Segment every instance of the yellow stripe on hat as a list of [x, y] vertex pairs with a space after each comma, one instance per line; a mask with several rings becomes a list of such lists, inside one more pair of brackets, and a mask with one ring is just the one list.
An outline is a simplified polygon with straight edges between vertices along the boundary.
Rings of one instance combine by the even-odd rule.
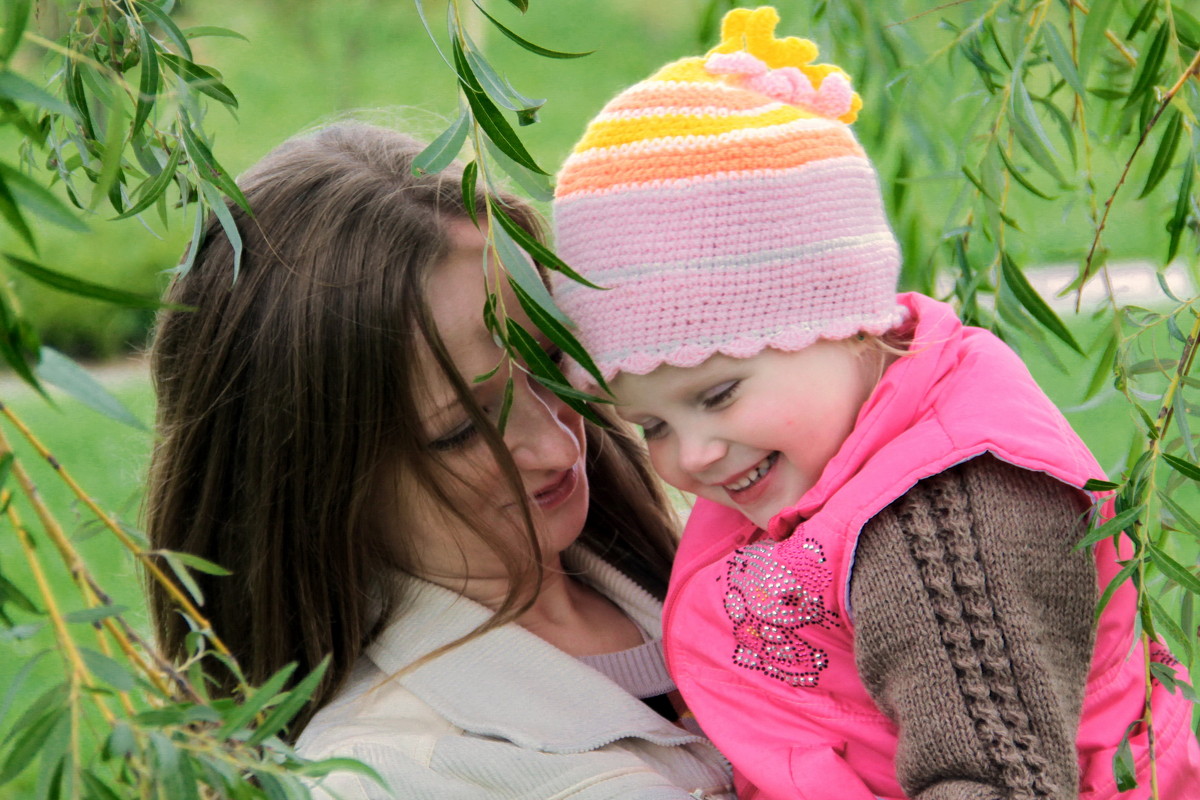
[[781, 105], [759, 114], [723, 114], [719, 112], [699, 114], [663, 114], [593, 122], [575, 149], [576, 154], [593, 148], [609, 147], [667, 137], [718, 135], [735, 131], [766, 128], [815, 116], [793, 106]]

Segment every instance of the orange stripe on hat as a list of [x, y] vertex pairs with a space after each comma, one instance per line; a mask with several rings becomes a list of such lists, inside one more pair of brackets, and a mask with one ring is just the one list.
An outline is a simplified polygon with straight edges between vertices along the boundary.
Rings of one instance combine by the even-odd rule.
[[668, 181], [710, 175], [789, 169], [814, 161], [849, 156], [865, 157], [860, 146], [843, 126], [807, 131], [804, 136], [796, 136], [793, 125], [755, 131], [753, 135], [739, 134], [650, 142], [586, 151], [572, 156], [560, 177], [556, 194], [561, 199], [577, 192], [606, 190], [615, 186]]

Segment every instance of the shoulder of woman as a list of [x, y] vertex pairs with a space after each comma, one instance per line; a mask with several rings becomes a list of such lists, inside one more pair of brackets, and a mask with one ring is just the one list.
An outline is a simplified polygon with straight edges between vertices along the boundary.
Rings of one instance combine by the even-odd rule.
[[515, 800], [537, 800], [567, 796], [581, 800], [622, 800], [642, 797], [660, 800], [686, 800], [689, 792], [672, 782], [663, 772], [706, 778], [713, 785], [720, 783], [721, 772], [690, 748], [661, 748], [633, 738], [622, 746], [575, 753], [542, 752], [503, 739], [469, 733], [455, 726], [395, 681], [385, 681], [382, 673], [356, 670], [359, 679], [314, 717], [297, 744], [297, 752], [306, 760], [351, 759], [365, 765], [372, 772], [340, 769], [310, 783], [315, 800], [390, 800], [398, 796], [411, 800], [484, 800], [502, 794]]

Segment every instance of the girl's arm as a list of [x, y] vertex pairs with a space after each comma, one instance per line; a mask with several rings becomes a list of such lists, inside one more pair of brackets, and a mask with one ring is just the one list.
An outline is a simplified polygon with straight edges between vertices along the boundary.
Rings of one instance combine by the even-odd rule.
[[918, 800], [966, 800], [1027, 797], [1067, 799], [1078, 795], [1075, 739], [1092, 648], [1096, 577], [1091, 552], [1072, 549], [1085, 533], [1083, 495], [1046, 475], [1014, 467], [986, 454], [923, 481], [866, 524], [859, 541], [851, 590], [858, 670], [876, 702], [899, 726], [896, 773], [907, 794]]

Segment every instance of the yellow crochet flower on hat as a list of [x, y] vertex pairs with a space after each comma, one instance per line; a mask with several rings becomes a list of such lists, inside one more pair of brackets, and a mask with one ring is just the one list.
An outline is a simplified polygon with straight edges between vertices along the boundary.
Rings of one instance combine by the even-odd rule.
[[710, 74], [731, 76], [749, 87], [782, 101], [805, 109], [817, 115], [852, 124], [862, 104], [861, 98], [850, 89], [849, 77], [836, 65], [810, 63], [818, 56], [818, 48], [812, 41], [792, 36], [782, 39], [775, 38], [775, 30], [780, 18], [775, 8], [767, 6], [754, 9], [735, 9], [726, 14], [722, 22], [722, 41], [705, 56], [705, 68]]

